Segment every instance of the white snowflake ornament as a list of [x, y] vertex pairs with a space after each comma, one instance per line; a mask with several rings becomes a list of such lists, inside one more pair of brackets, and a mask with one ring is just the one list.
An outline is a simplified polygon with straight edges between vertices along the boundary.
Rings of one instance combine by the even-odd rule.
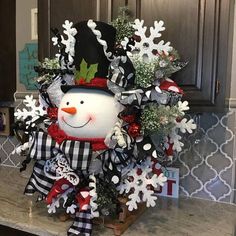
[[[60, 207], [61, 203], [61, 201], [64, 208], [65, 208], [65, 203], [67, 202], [68, 198], [68, 194], [72, 192], [73, 192], [73, 188], [70, 188], [68, 185], [68, 189], [63, 193], [59, 195], [58, 196], [58, 197], [53, 199], [51, 204], [47, 205], [48, 211], [49, 214], [56, 213], [57, 209]], [[66, 207], [67, 208], [66, 211], [68, 213], [73, 213], [71, 214], [75, 213], [75, 211], [77, 207], [77, 206], [73, 204], [69, 207]]]
[[69, 214], [75, 214], [77, 207], [77, 205], [76, 204], [72, 204], [72, 205], [67, 207], [66, 209], [66, 213]]
[[179, 152], [183, 149], [181, 148], [185, 145], [180, 141], [182, 138], [182, 136], [178, 134], [178, 131], [182, 132], [180, 133], [185, 133], [187, 132], [191, 134], [192, 133], [195, 128], [196, 130], [196, 123], [195, 125], [193, 119], [188, 120], [185, 118], [184, 118], [180, 121], [175, 121], [175, 125], [172, 129], [170, 134], [169, 135], [169, 142], [173, 144], [173, 150], [175, 150], [178, 152]]
[[53, 199], [51, 204], [49, 205], [47, 205], [48, 211], [49, 214], [56, 213], [56, 209], [59, 208], [60, 204], [58, 200], [57, 199]]
[[192, 133], [195, 128], [196, 130], [196, 123], [195, 125], [193, 119], [188, 120], [185, 118], [183, 118], [180, 122], [176, 122], [176, 128], [179, 128], [182, 133], [186, 133], [187, 130], [188, 133]]
[[[71, 70], [74, 69], [73, 62], [74, 62], [75, 48], [75, 44], [76, 40], [74, 36], [78, 33], [77, 32], [76, 28], [73, 27], [73, 22], [69, 22], [67, 19], [64, 24], [62, 26], [64, 29], [63, 33], [66, 35], [66, 39], [62, 34], [61, 37], [61, 42], [64, 46], [65, 44], [65, 51], [68, 55], [68, 62], [65, 62], [65, 60], [64, 56], [60, 54], [56, 54], [56, 56], [59, 60], [60, 58], [61, 68], [63, 69], [70, 68]], [[52, 39], [53, 45], [58, 45], [58, 39], [57, 37], [53, 37]]]
[[128, 206], [128, 210], [131, 211], [138, 208], [136, 207], [138, 207], [137, 203], [144, 202], [146, 202], [146, 206], [148, 207], [152, 206], [152, 208], [156, 204], [155, 202], [157, 198], [158, 197], [154, 196], [154, 191], [150, 188], [155, 188], [159, 185], [163, 186], [165, 181], [168, 179], [162, 174], [161, 173], [158, 177], [157, 175], [152, 173], [152, 166], [153, 164], [150, 157], [148, 159], [135, 167], [127, 174], [127, 178], [124, 181], [118, 188], [120, 194], [125, 193], [127, 193], [129, 199], [127, 203], [125, 204]]
[[[160, 54], [165, 53], [167, 56], [172, 49], [174, 49], [170, 46], [170, 42], [164, 43], [163, 39], [156, 44], [154, 41], [156, 38], [160, 38], [162, 36], [161, 32], [165, 30], [165, 27], [163, 27], [164, 23], [163, 21], [154, 21], [154, 27], [150, 27], [150, 36], [146, 36], [147, 27], [142, 25], [144, 25], [144, 20], [142, 20], [136, 19], [134, 22], [133, 27], [135, 30], [135, 35], [139, 36], [140, 37], [140, 41], [139, 42], [135, 41], [135, 45], [132, 47], [132, 51], [130, 52], [137, 54], [141, 57], [146, 61], [150, 61], [157, 58], [157, 57], [158, 56], [153, 54], [153, 50]], [[128, 43], [126, 38], [122, 44], [123, 46]]]
[[183, 101], [185, 102], [180, 101], [179, 100], [177, 104], [178, 108], [178, 109], [182, 115], [185, 115], [185, 111], [189, 110], [190, 109], [188, 105], [188, 101]]
[[42, 108], [44, 107], [40, 105], [37, 100], [33, 98], [33, 95], [26, 95], [24, 100], [23, 101], [24, 105], [28, 108], [28, 110], [24, 108], [22, 110], [18, 109], [16, 111], [14, 114], [17, 120], [27, 120], [26, 123], [26, 128], [27, 128], [31, 125], [33, 126], [35, 121], [39, 118], [45, 115], [46, 115], [46, 111]]
[[29, 142], [25, 142], [24, 144], [18, 146], [12, 151], [12, 155], [16, 154], [15, 153], [19, 155], [20, 155], [25, 151], [29, 149]]

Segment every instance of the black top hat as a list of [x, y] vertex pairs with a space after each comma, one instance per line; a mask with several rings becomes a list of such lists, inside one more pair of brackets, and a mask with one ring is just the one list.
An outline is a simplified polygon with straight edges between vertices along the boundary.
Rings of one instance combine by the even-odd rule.
[[74, 27], [77, 29], [77, 33], [75, 36], [76, 41], [75, 46], [75, 51], [74, 62], [76, 70], [77, 70], [75, 76], [76, 85], [72, 86], [62, 86], [63, 93], [72, 88], [77, 87], [95, 88], [104, 90], [109, 92], [106, 85], [108, 70], [110, 63], [108, 53], [112, 53], [114, 51], [116, 31], [114, 27], [103, 22], [89, 20], [77, 23]]

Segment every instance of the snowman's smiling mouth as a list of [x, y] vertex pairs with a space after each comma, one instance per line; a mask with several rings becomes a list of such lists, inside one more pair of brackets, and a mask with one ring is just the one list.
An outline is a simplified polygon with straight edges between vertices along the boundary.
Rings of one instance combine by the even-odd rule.
[[92, 119], [90, 117], [89, 120], [82, 125], [78, 126], [73, 126], [66, 122], [64, 118], [64, 117], [63, 115], [62, 119], [65, 124], [72, 128], [82, 128], [88, 124]]

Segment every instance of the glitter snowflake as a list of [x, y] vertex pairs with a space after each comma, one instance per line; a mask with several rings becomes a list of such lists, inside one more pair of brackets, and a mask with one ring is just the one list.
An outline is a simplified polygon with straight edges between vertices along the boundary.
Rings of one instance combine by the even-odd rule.
[[169, 141], [172, 145], [173, 143], [173, 150], [175, 150], [178, 152], [180, 152], [181, 151], [184, 144], [181, 142], [182, 136], [178, 134], [179, 130], [181, 133], [187, 133], [185, 132], [192, 133], [195, 128], [196, 130], [196, 123], [195, 125], [193, 119], [188, 120], [185, 118], [184, 118], [180, 121], [176, 121], [175, 124], [176, 124], [172, 129], [171, 133], [169, 135]]
[[[173, 144], [173, 145], [172, 149], [178, 152], [179, 152], [183, 149], [181, 148], [185, 145], [181, 142], [182, 137], [179, 133], [179, 132], [184, 133], [189, 132], [187, 133], [192, 133], [195, 128], [196, 130], [196, 123], [195, 125], [193, 119], [187, 120], [186, 118], [182, 118], [184, 119], [178, 120], [178, 119], [174, 121], [175, 125], [168, 136], [164, 138], [164, 145], [166, 150], [169, 149], [169, 144]], [[187, 101], [181, 102], [183, 101], [179, 101], [177, 104], [177, 107], [182, 117], [185, 115], [185, 111], [188, 111], [189, 109], [188, 103]]]
[[38, 101], [32, 97], [34, 96], [32, 95], [26, 95], [24, 101], [23, 99], [23, 104], [29, 109], [23, 108], [22, 110], [18, 109], [16, 111], [14, 114], [17, 120], [21, 120], [25, 121], [26, 119], [26, 128], [27, 128], [32, 125], [33, 126], [34, 126], [34, 122], [41, 117], [47, 114], [46, 113], [46, 112], [40, 104], [38, 106]]
[[15, 153], [19, 155], [23, 155], [24, 152], [29, 149], [29, 142], [25, 142], [25, 143], [16, 147], [12, 152], [13, 156]]
[[[78, 33], [77, 32], [76, 28], [73, 28], [73, 23], [66, 20], [64, 24], [62, 25], [65, 30], [63, 32], [67, 37], [65, 38], [62, 34], [61, 37], [61, 42], [64, 46], [65, 44], [65, 53], [67, 53], [68, 57], [68, 61], [66, 64], [64, 56], [62, 55], [61, 62], [60, 60], [62, 69], [66, 69], [67, 67], [73, 69], [73, 65], [75, 52], [75, 48], [74, 50], [76, 40], [74, 36]], [[58, 45], [58, 38], [56, 37], [52, 37], [53, 45]], [[61, 54], [56, 54], [56, 57], [59, 59], [61, 55]]]
[[[61, 202], [64, 204], [62, 204], [65, 209], [65, 205], [68, 199], [68, 195], [72, 192], [73, 192], [73, 188], [69, 188], [69, 185], [68, 188], [64, 193], [60, 194], [57, 198], [53, 199], [51, 204], [49, 205], [47, 205], [48, 211], [49, 214], [54, 213], [56, 213], [58, 207], [59, 208], [61, 206]], [[71, 204], [73, 205], [66, 207], [66, 211], [69, 215], [70, 212], [70, 214], [74, 214], [76, 210], [77, 206], [75, 204]]]
[[[135, 30], [135, 35], [136, 35], [140, 37], [140, 41], [135, 41], [135, 45], [132, 47], [132, 51], [130, 52], [136, 52], [137, 50], [137, 54], [141, 57], [146, 59], [146, 61], [150, 61], [157, 58], [157, 55], [154, 55], [153, 51], [155, 51], [155, 54], [160, 54], [164, 53], [169, 56], [169, 52], [173, 49], [170, 45], [170, 42], [164, 43], [163, 39], [157, 43], [155, 43], [154, 39], [159, 38], [162, 36], [161, 32], [165, 30], [165, 27], [163, 27], [164, 23], [163, 21], [154, 21], [154, 27], [150, 27], [150, 36], [146, 36], [147, 27], [142, 25], [144, 25], [144, 20], [135, 19], [133, 26]], [[126, 38], [125, 41], [121, 43], [123, 45], [128, 42]]]
[[152, 206], [152, 207], [156, 205], [155, 201], [158, 197], [154, 196], [154, 192], [151, 188], [157, 188], [158, 185], [163, 186], [167, 179], [162, 172], [158, 177], [157, 175], [152, 173], [152, 168], [153, 164], [150, 158], [147, 159], [147, 160], [134, 168], [127, 174], [127, 177], [124, 181], [118, 188], [120, 194], [125, 193], [129, 194], [128, 195], [128, 202], [125, 204], [128, 206], [128, 210], [131, 211], [138, 208], [136, 207], [138, 207], [137, 203], [144, 202], [146, 202], [146, 206], [148, 207]]
[[185, 102], [180, 101], [179, 100], [177, 104], [179, 112], [183, 115], [185, 115], [185, 111], [188, 111], [190, 109], [188, 105], [188, 101], [183, 101]]

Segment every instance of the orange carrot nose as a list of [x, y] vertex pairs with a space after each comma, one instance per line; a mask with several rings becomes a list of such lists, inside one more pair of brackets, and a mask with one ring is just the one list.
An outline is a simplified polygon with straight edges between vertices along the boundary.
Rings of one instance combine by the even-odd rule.
[[74, 107], [69, 107], [65, 108], [61, 108], [61, 110], [72, 115], [74, 115], [77, 111], [78, 110]]

